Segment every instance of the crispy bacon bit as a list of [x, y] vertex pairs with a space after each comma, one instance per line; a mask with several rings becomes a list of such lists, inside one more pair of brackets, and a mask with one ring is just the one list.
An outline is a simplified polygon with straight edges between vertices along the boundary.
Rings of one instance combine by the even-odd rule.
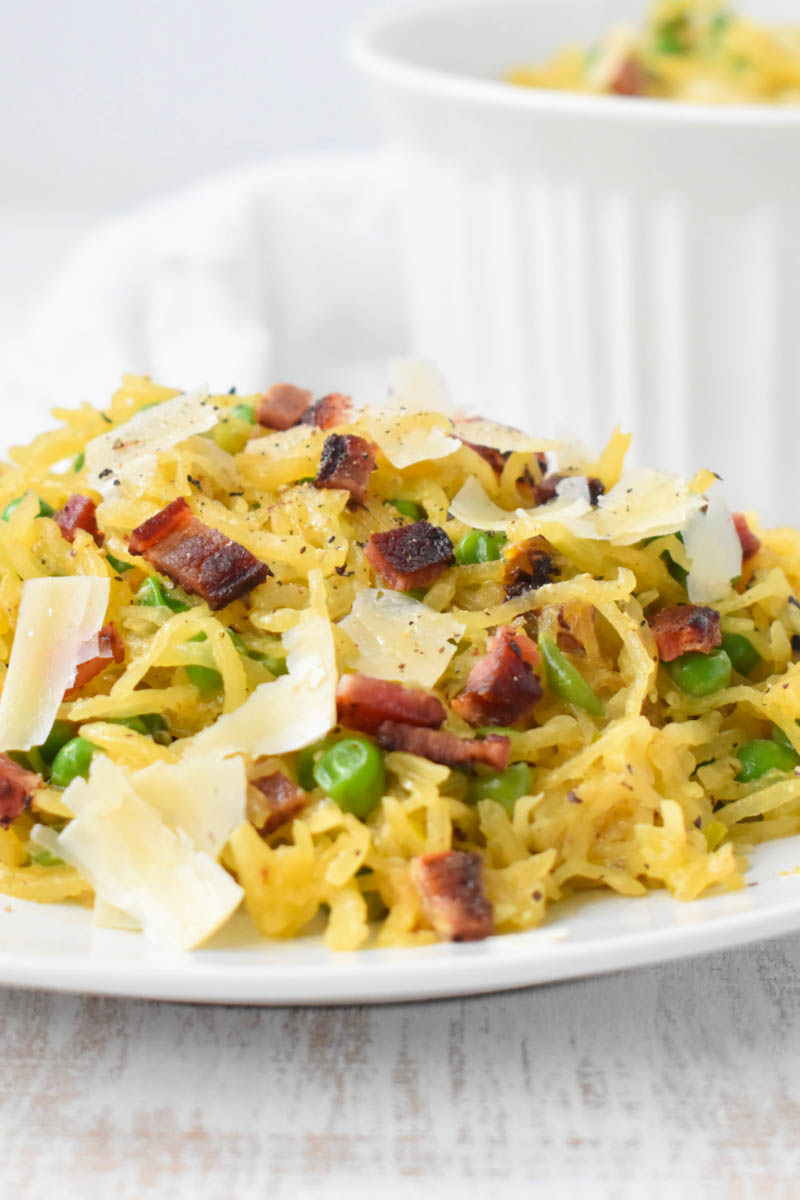
[[464, 738], [442, 730], [436, 730], [393, 721], [384, 721], [377, 729], [377, 738], [383, 749], [404, 751], [452, 767], [468, 767], [477, 763], [483, 763], [497, 770], [504, 770], [507, 765], [510, 752], [510, 741], [507, 736], [493, 734], [481, 739]]
[[568, 476], [560, 473], [545, 475], [533, 488], [533, 504], [537, 506], [553, 500], [557, 494], [558, 485], [567, 478], [573, 478], [584, 479], [587, 485], [589, 494], [589, 500], [592, 506], [596, 506], [599, 496], [603, 494], [605, 490], [603, 483], [599, 478], [593, 477]]
[[113, 623], [109, 622], [100, 629], [96, 641], [92, 639], [87, 645], [91, 655], [77, 666], [72, 684], [64, 695], [64, 699], [70, 699], [79, 692], [82, 687], [106, 668], [112, 662], [123, 662], [125, 655], [125, 648], [122, 640]]
[[315, 483], [316, 488], [344, 489], [350, 492], [351, 503], [363, 506], [369, 477], [375, 467], [377, 448], [374, 444], [356, 435], [331, 434], [326, 438], [321, 455], [319, 468]]
[[482, 860], [480, 854], [449, 850], [444, 852], [424, 854], [411, 860], [411, 878], [420, 896], [423, 908], [434, 929], [441, 937], [457, 942], [483, 939], [494, 933], [494, 915], [492, 906], [483, 889], [482, 876]]
[[220, 609], [264, 581], [271, 573], [268, 566], [253, 556], [245, 547], [206, 525], [194, 515], [185, 499], [179, 497], [132, 532], [129, 543], [131, 553], [145, 557], [154, 567], [188, 592], [202, 597], [212, 610]]
[[265, 395], [260, 398], [256, 410], [256, 419], [259, 424], [275, 430], [283, 431], [300, 423], [312, 402], [312, 392], [287, 383], [277, 383], [271, 387]]
[[421, 690], [408, 688], [398, 683], [381, 680], [359, 674], [343, 675], [337, 688], [337, 705], [339, 722], [346, 727], [374, 735], [383, 721], [394, 721], [415, 726], [438, 728], [445, 719], [446, 711], [442, 703], [435, 697]]
[[688, 652], [698, 652], [707, 654], [722, 644], [720, 614], [712, 608], [690, 604], [661, 609], [649, 621], [656, 641], [661, 662], [670, 662]]
[[645, 95], [647, 82], [647, 73], [638, 61], [632, 57], [627, 57], [619, 66], [609, 85], [610, 90], [618, 95], [635, 97]]
[[453, 698], [452, 707], [461, 717], [473, 725], [508, 725], [529, 716], [542, 694], [540, 682], [533, 668], [538, 664], [538, 649], [528, 637], [511, 627], [503, 627], [487, 642], [487, 654], [479, 660], [470, 673], [463, 691]]
[[267, 835], [295, 817], [304, 809], [308, 802], [308, 794], [281, 772], [277, 771], [268, 775], [252, 780], [251, 784], [259, 793], [248, 798], [247, 813], [249, 820], [263, 835]]
[[750, 529], [745, 516], [741, 513], [734, 513], [732, 517], [735, 528], [741, 544], [743, 562], [746, 562], [757, 554], [761, 547], [761, 541]]
[[6, 828], [29, 806], [34, 793], [43, 783], [41, 776], [22, 767], [5, 754], [0, 754], [0, 826]]
[[366, 557], [373, 568], [387, 586], [395, 590], [407, 590], [431, 585], [455, 560], [452, 542], [443, 529], [425, 520], [421, 520], [414, 523], [382, 532], [372, 534], [365, 549]]
[[486, 461], [498, 476], [501, 476], [506, 461], [510, 455], [510, 451], [503, 452], [495, 448], [479, 444], [473, 443], [463, 438], [460, 438], [463, 444], [473, 451]]
[[345, 394], [337, 393], [332, 393], [323, 397], [310, 406], [303, 415], [302, 419], [304, 423], [315, 426], [319, 429], [328, 430], [347, 423], [351, 415], [352, 407], [351, 397]]
[[95, 504], [90, 498], [80, 494], [73, 494], [59, 511], [55, 513], [53, 517], [66, 541], [73, 542], [78, 529], [82, 529], [91, 535], [98, 546], [102, 546], [104, 538], [97, 526]]
[[553, 546], [543, 537], [537, 536], [526, 541], [515, 548], [508, 559], [504, 575], [505, 594], [507, 599], [514, 598], [530, 590], [535, 590], [550, 582], [561, 573], [553, 557]]

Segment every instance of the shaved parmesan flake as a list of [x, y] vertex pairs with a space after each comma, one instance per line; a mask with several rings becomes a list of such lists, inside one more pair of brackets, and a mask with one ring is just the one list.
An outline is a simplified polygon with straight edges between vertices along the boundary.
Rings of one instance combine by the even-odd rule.
[[140, 932], [141, 928], [138, 922], [124, 911], [96, 896], [93, 908], [93, 921], [96, 926], [103, 928], [122, 930], [134, 932]]
[[224, 759], [218, 756], [208, 757], [198, 756], [184, 759], [179, 763], [156, 762], [133, 773], [129, 778], [138, 795], [155, 809], [170, 828], [185, 833], [195, 848], [216, 859], [232, 831], [245, 820], [247, 782], [243, 760], [239, 758]]
[[385, 456], [394, 467], [401, 469], [423, 462], [441, 459], [449, 456], [461, 447], [461, 442], [447, 432], [441, 423], [442, 418], [437, 414], [428, 414], [430, 419], [425, 423], [420, 413], [403, 414], [389, 408], [381, 410], [365, 410], [362, 422]]
[[358, 593], [350, 614], [338, 623], [340, 627], [353, 641], [360, 651], [355, 670], [375, 678], [413, 683], [426, 687], [433, 687], [450, 662], [465, 626], [452, 616], [438, 613], [399, 592], [374, 589], [366, 589]]
[[463, 524], [479, 530], [496, 531], [505, 531], [513, 520], [517, 518], [517, 513], [503, 510], [488, 497], [483, 487], [475, 477], [471, 475], [451, 501], [448, 507], [453, 516]]
[[705, 504], [703, 498], [692, 493], [684, 479], [649, 469], [637, 469], [624, 473], [619, 483], [606, 494], [599, 497], [595, 524], [598, 537], [609, 540], [613, 545], [631, 545], [644, 538], [658, 536], [684, 529], [691, 517]]
[[103, 754], [93, 760], [89, 780], [75, 779], [65, 794], [65, 801], [77, 816], [55, 840], [54, 852], [77, 869], [102, 900], [134, 918], [150, 941], [169, 948], [189, 949], [205, 941], [234, 913], [244, 893], [227, 872], [206, 854], [197, 851], [183, 832], [170, 830], [156, 810], [138, 795], [126, 773]]
[[27, 750], [44, 742], [51, 729], [66, 690], [73, 682], [77, 666], [91, 656], [91, 644], [97, 645], [97, 634], [102, 626], [109, 601], [110, 581], [107, 577], [72, 576], [57, 578], [38, 578], [25, 581], [8, 670], [0, 699], [0, 750]]
[[550, 450], [561, 444], [551, 440], [536, 438], [510, 427], [482, 418], [473, 419], [461, 417], [453, 421], [454, 430], [459, 437], [474, 444], [490, 447], [504, 453], [517, 451], [531, 453]]
[[259, 438], [251, 439], [246, 445], [246, 454], [257, 454], [271, 461], [276, 461], [286, 458], [306, 458], [310, 453], [318, 454], [324, 439], [324, 433], [304, 424], [300, 424], [281, 431], [276, 431]]
[[742, 572], [742, 551], [741, 544], [729, 510], [721, 499], [712, 498], [708, 503], [707, 512], [698, 511], [693, 515], [684, 532], [684, 539], [687, 555], [692, 562], [687, 580], [688, 597], [692, 603], [705, 604], [718, 600], [730, 590], [731, 580]]
[[288, 674], [258, 687], [238, 709], [222, 716], [212, 725], [184, 742], [185, 752], [192, 754], [214, 750], [226, 754], [244, 753], [256, 757], [286, 753], [306, 746], [326, 735], [336, 723], [336, 695], [337, 675], [333, 637], [329, 619], [310, 608], [302, 614], [298, 623], [283, 636]]
[[452, 413], [453, 408], [445, 381], [435, 366], [429, 360], [409, 358], [398, 358], [389, 361], [388, 374], [390, 401], [391, 406], [402, 408], [409, 412], [436, 412], [448, 415]]
[[209, 402], [207, 389], [201, 388], [139, 411], [127, 422], [90, 441], [85, 447], [85, 461], [88, 485], [105, 497], [113, 496], [122, 486], [135, 491], [147, 485], [156, 466], [158, 454], [188, 440], [193, 435], [206, 432], [218, 422], [217, 408]]

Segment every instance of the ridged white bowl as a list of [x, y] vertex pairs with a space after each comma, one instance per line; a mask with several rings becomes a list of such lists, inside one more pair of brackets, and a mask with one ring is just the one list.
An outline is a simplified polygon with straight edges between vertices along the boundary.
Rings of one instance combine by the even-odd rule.
[[[544, 434], [570, 434], [592, 445], [602, 442], [616, 421], [634, 432], [637, 461], [686, 472], [707, 464], [726, 478], [726, 493], [735, 504], [758, 508], [769, 521], [800, 521], [795, 460], [800, 443], [800, 109], [762, 106], [714, 107], [520, 89], [500, 81], [511, 64], [542, 59], [567, 41], [588, 42], [608, 25], [642, 18], [641, 0], [482, 0], [463, 4], [440, 4], [374, 17], [350, 39], [351, 56], [373, 85], [391, 134], [403, 222], [413, 350], [436, 359], [462, 405]], [[765, 19], [799, 20], [791, 1], [767, 3], [747, 5]]]

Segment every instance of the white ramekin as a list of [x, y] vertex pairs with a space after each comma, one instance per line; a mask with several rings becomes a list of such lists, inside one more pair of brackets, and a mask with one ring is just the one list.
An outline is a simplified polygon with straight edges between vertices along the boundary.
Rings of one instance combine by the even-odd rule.
[[[430, 4], [371, 17], [350, 38], [350, 55], [373, 86], [392, 136], [404, 237], [413, 350], [437, 360], [462, 405], [547, 435], [569, 433], [590, 444], [601, 443], [615, 422], [634, 432], [637, 461], [686, 472], [708, 464], [726, 478], [726, 495], [774, 520], [800, 520], [794, 458], [800, 447], [800, 109], [754, 106], [717, 107], [529, 90], [500, 82], [509, 65], [542, 59], [567, 41], [587, 42], [611, 24], [641, 20], [643, 0], [473, 0], [458, 4]], [[796, 21], [795, 0], [761, 2], [758, 15]]]

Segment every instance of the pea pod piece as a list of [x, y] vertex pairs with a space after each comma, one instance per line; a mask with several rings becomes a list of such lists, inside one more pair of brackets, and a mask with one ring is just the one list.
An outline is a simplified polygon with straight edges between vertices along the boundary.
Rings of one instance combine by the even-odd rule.
[[603, 702], [586, 682], [580, 673], [560, 650], [553, 639], [545, 634], [540, 634], [538, 642], [540, 652], [545, 665], [547, 681], [551, 691], [567, 703], [580, 708], [594, 716], [601, 717], [606, 716], [606, 709]]
[[129, 563], [116, 558], [110, 551], [106, 550], [106, 558], [113, 570], [118, 574], [122, 574], [132, 569], [134, 564]]
[[147, 606], [164, 606], [169, 608], [174, 612], [188, 611], [190, 606], [165, 590], [160, 579], [155, 576], [148, 576], [141, 585], [136, 595], [135, 603]]
[[735, 779], [739, 782], [751, 782], [757, 780], [770, 771], [774, 770], [786, 773], [793, 771], [800, 762], [800, 758], [794, 750], [777, 741], [764, 739], [756, 739], [741, 746], [736, 755], [740, 764], [740, 770]]
[[[24, 494], [11, 500], [6, 506], [0, 519], [8, 521], [24, 499]], [[45, 501], [40, 498], [38, 499], [39, 506], [38, 517], [49, 517], [53, 515], [55, 510]]]
[[91, 761], [98, 748], [85, 738], [79, 736], [73, 738], [61, 747], [53, 760], [51, 768], [51, 782], [55, 787], [65, 788], [77, 777], [88, 779]]
[[341, 809], [363, 820], [372, 811], [380, 800], [385, 790], [386, 772], [382, 753], [374, 743], [365, 738], [351, 737], [338, 741], [325, 751], [315, 764], [313, 770], [314, 780]]
[[455, 548], [455, 555], [456, 561], [460, 566], [499, 560], [501, 556], [501, 547], [507, 539], [503, 533], [490, 533], [476, 530], [472, 530], [462, 537]]
[[696, 652], [689, 652], [664, 665], [670, 677], [682, 692], [693, 697], [704, 697], [713, 694], [729, 685], [732, 673], [731, 661], [724, 649], [717, 649], [707, 654]]
[[73, 462], [73, 472], [76, 474], [81, 471], [85, 463], [85, 452], [81, 451], [75, 458]]
[[494, 771], [473, 777], [470, 782], [468, 796], [471, 802], [476, 803], [481, 800], [490, 799], [502, 805], [511, 816], [517, 800], [523, 796], [531, 794], [532, 784], [532, 773], [528, 763], [520, 762], [510, 766], [503, 771]]
[[400, 497], [395, 497], [386, 502], [393, 507], [402, 515], [407, 517], [414, 522], [421, 520], [426, 516], [425, 511], [422, 506], [411, 500]]
[[60, 749], [75, 737], [75, 726], [70, 722], [64, 720], [56, 719], [46, 739], [39, 748], [42, 757], [47, 764], [52, 763]]
[[64, 865], [64, 861], [50, 851], [42, 847], [28, 843], [28, 855], [31, 862], [39, 866], [48, 867], [52, 867]]
[[736, 633], [722, 633], [722, 646], [729, 658], [734, 669], [740, 674], [746, 676], [762, 661], [761, 656], [755, 648], [752, 642], [745, 635]]
[[253, 425], [255, 424], [255, 410], [253, 406], [243, 403], [239, 403], [233, 407], [230, 413], [231, 418]]
[[[216, 694], [221, 690], [223, 681], [221, 673], [216, 669], [198, 665], [190, 665], [185, 668], [190, 681], [204, 697]], [[207, 640], [207, 636], [203, 631], [187, 639], [191, 642], [202, 642]]]

